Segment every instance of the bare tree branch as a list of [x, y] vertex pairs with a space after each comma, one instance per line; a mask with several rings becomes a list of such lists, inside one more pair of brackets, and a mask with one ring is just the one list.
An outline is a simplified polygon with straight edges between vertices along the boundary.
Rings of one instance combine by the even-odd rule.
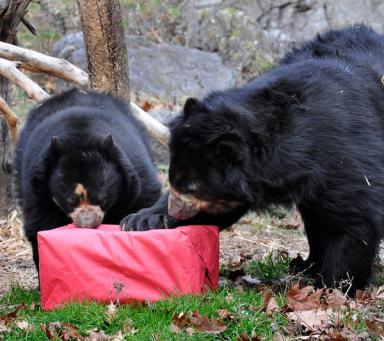
[[0, 42], [0, 57], [11, 60], [20, 61], [20, 67], [29, 71], [36, 72], [43, 72], [66, 80], [78, 84], [84, 87], [89, 85], [88, 74], [64, 59], [52, 57], [38, 52], [2, 42]]
[[148, 130], [151, 136], [152, 136], [165, 146], [168, 147], [168, 145], [170, 134], [169, 129], [146, 112], [137, 105], [131, 102], [131, 107], [132, 111], [136, 118], [144, 124]]
[[[30, 71], [46, 73], [75, 83], [83, 87], [89, 87], [88, 74], [69, 62], [63, 59], [51, 57], [35, 51], [5, 43], [0, 42], [0, 74], [14, 83], [24, 90], [30, 98], [39, 101], [44, 100], [50, 96], [41, 87], [17, 68], [21, 68]], [[151, 135], [161, 143], [167, 147], [169, 138], [169, 131], [167, 127], [155, 119], [150, 115], [135, 104], [131, 103], [132, 111], [136, 118], [145, 125]]]
[[33, 99], [37, 101], [41, 101], [49, 97], [49, 94], [44, 91], [37, 83], [33, 81], [21, 71], [17, 69], [18, 63], [14, 62], [1, 58], [0, 59], [0, 74], [7, 79], [21, 88], [27, 93], [28, 97]]
[[25, 18], [25, 15], [21, 20], [22, 22], [31, 33], [36, 36], [36, 27], [30, 22]]
[[17, 138], [17, 127], [18, 119], [6, 102], [1, 96], [0, 99], [0, 110], [4, 115], [6, 121], [9, 127], [11, 134], [12, 142], [16, 144]]

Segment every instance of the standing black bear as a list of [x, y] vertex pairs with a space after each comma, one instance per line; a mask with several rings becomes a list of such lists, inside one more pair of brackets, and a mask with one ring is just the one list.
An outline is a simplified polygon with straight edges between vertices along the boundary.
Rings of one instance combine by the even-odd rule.
[[35, 263], [38, 267], [37, 231], [50, 229], [70, 223], [74, 213], [80, 207], [98, 208], [100, 222], [117, 224], [125, 215], [154, 204], [161, 194], [161, 187], [149, 151], [143, 127], [136, 121], [125, 104], [109, 96], [95, 93], [72, 90], [51, 98], [35, 108], [29, 115], [16, 149], [16, 179], [20, 204], [23, 212], [25, 234], [32, 244]]
[[291, 265], [297, 270], [309, 269], [317, 277], [317, 286], [333, 286], [344, 279], [353, 279], [353, 288], [363, 288], [369, 279], [373, 263], [384, 228], [384, 37], [365, 26], [361, 25], [322, 34], [287, 55], [277, 67], [242, 87], [214, 93], [200, 101], [191, 98], [186, 102], [183, 115], [177, 118], [172, 125], [170, 177], [171, 189], [167, 215], [167, 198], [163, 197], [155, 206], [127, 217], [122, 223], [125, 228], [133, 227], [141, 230], [161, 226], [165, 223], [171, 226], [189, 223], [210, 223], [225, 227], [239, 219], [246, 211], [262, 209], [271, 204], [296, 204], [303, 218], [310, 248], [308, 259]]

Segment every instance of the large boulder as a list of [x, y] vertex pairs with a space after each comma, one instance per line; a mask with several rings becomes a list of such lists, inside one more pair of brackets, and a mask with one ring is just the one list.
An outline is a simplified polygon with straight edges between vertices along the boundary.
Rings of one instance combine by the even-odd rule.
[[[183, 47], [165, 43], [155, 43], [141, 36], [128, 35], [126, 39], [128, 48], [130, 87], [133, 92], [166, 99], [174, 99], [180, 102], [190, 96], [201, 97], [212, 91], [226, 88], [234, 84], [234, 74], [228, 67], [224, 66], [219, 56], [215, 53], [204, 52], [197, 49]], [[66, 59], [83, 69], [87, 70], [86, 56], [83, 42], [82, 33], [75, 33], [65, 36], [53, 45], [53, 54]], [[60, 82], [58, 90], [64, 89], [64, 83]]]
[[[203, 52], [194, 48], [188, 48], [164, 43], [158, 44], [140, 36], [127, 35], [130, 87], [133, 99], [151, 97], [159, 98], [166, 102], [175, 102], [181, 104], [188, 96], [201, 97], [212, 91], [226, 88], [234, 85], [235, 78], [233, 72], [228, 67], [224, 66], [219, 56], [215, 53]], [[87, 65], [82, 33], [75, 33], [65, 36], [53, 45], [53, 55], [66, 59], [86, 71]], [[155, 160], [159, 164], [168, 164], [168, 150], [151, 138], [151, 142]], [[166, 125], [177, 113], [164, 111], [160, 112], [150, 112], [150, 114]], [[56, 85], [58, 91], [64, 90], [70, 86], [67, 82], [58, 79]]]

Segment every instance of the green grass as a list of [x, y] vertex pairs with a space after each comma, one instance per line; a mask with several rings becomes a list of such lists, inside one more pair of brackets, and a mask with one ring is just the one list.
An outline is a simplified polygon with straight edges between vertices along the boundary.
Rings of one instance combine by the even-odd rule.
[[[105, 333], [111, 340], [123, 330], [124, 340], [236, 340], [244, 332], [250, 337], [256, 336], [264, 340], [272, 340], [277, 333], [289, 337], [301, 335], [300, 328], [295, 331], [288, 328], [288, 321], [284, 310], [267, 315], [263, 310], [263, 294], [257, 289], [244, 288], [233, 283], [217, 291], [207, 292], [201, 295], [189, 295], [157, 302], [117, 306], [114, 317], [108, 319], [106, 305], [93, 302], [79, 303], [71, 303], [62, 308], [47, 312], [42, 311], [39, 305], [40, 295], [37, 290], [26, 290], [16, 286], [11, 291], [0, 298], [0, 321], [2, 316], [11, 312], [22, 302], [26, 306], [18, 311], [16, 318], [12, 318], [7, 332], [1, 332], [0, 322], [0, 340], [49, 340], [40, 327], [52, 322], [60, 323], [62, 328], [65, 322], [74, 326], [81, 335], [88, 336], [91, 330]], [[370, 340], [379, 340], [367, 325], [367, 321], [382, 321], [384, 317], [384, 300], [378, 300], [369, 304], [354, 306], [347, 306], [341, 318], [344, 326], [348, 326], [356, 335], [361, 332], [369, 332]], [[196, 312], [211, 319], [219, 320], [219, 310], [227, 311], [227, 317], [224, 321], [227, 329], [219, 334], [215, 335], [194, 329], [192, 336], [185, 330], [178, 333], [174, 332], [171, 327], [174, 316]], [[244, 268], [247, 273], [262, 280], [264, 286], [277, 280], [286, 275], [288, 270], [289, 258], [279, 253], [269, 255], [261, 261], [251, 261], [245, 264]], [[283, 308], [288, 303], [287, 290], [274, 290], [274, 296], [278, 305]], [[29, 328], [25, 331], [17, 326], [18, 322], [28, 322]]]
[[[41, 330], [40, 325], [45, 323], [58, 321], [70, 323], [76, 326], [82, 335], [87, 335], [89, 331], [96, 328], [103, 331], [108, 335], [114, 335], [128, 324], [130, 330], [135, 329], [135, 335], [125, 335], [125, 340], [152, 340], [156, 334], [158, 340], [234, 340], [244, 331], [249, 335], [263, 336], [263, 340], [272, 340], [276, 330], [281, 330], [286, 322], [284, 316], [276, 313], [268, 317], [262, 310], [262, 295], [252, 290], [239, 291], [235, 289], [223, 289], [217, 292], [209, 292], [199, 296], [186, 296], [162, 301], [154, 303], [118, 306], [115, 318], [109, 323], [105, 322], [105, 305], [90, 302], [83, 304], [70, 304], [63, 308], [48, 312], [43, 312], [39, 307], [32, 311], [27, 307], [20, 310], [17, 316], [17, 321], [27, 321], [32, 326], [30, 331], [23, 331], [13, 324], [10, 331], [0, 336], [7, 340], [43, 340], [48, 339]], [[185, 332], [175, 334], [171, 329], [172, 315], [197, 311], [202, 315], [212, 318], [219, 318], [217, 309], [225, 309], [234, 317], [226, 322], [228, 329], [219, 335], [214, 335], [196, 331], [194, 335], [190, 336]], [[16, 304], [24, 303], [29, 307], [33, 302], [38, 303], [40, 298], [37, 290], [25, 290], [17, 287], [0, 299], [0, 316], [11, 311]]]
[[257, 278], [263, 282], [269, 284], [273, 283], [273, 281], [278, 280], [285, 276], [289, 270], [289, 266], [291, 259], [284, 254], [280, 253], [269, 253], [263, 260], [259, 261], [250, 261], [245, 267], [245, 272]]

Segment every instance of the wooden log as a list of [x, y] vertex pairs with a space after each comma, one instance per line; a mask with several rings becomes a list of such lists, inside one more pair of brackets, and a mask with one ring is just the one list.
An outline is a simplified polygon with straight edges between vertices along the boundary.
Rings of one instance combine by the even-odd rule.
[[8, 43], [0, 42], [0, 57], [20, 62], [19, 66], [26, 70], [34, 72], [42, 72], [56, 77], [61, 78], [84, 87], [88, 86], [89, 82], [87, 73], [66, 60], [49, 56], [29, 49], [19, 47]]
[[17, 63], [1, 58], [0, 59], [0, 74], [11, 82], [15, 84], [21, 88], [27, 93], [28, 97], [33, 99], [37, 101], [41, 101], [49, 97], [49, 94], [44, 91], [37, 83], [32, 80], [21, 71], [17, 69]]

